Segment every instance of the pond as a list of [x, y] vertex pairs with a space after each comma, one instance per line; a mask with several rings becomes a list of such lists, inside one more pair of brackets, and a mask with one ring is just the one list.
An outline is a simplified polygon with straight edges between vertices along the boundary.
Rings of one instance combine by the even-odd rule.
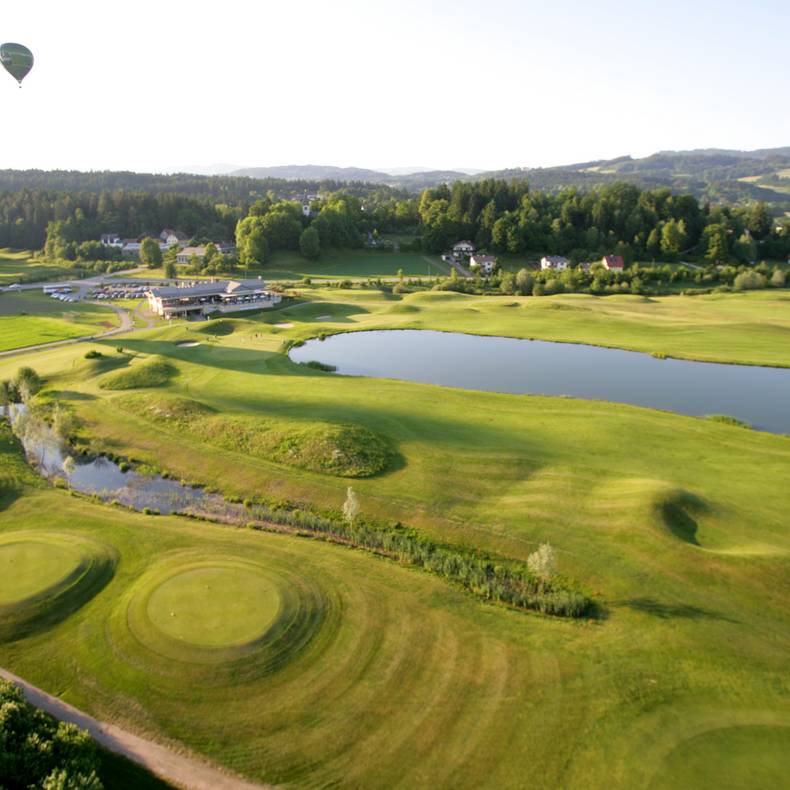
[[594, 346], [422, 330], [383, 330], [337, 334], [322, 340], [314, 339], [289, 351], [293, 362], [315, 361], [336, 367], [339, 374], [388, 378], [485, 391], [572, 397], [620, 402], [696, 416], [719, 414], [730, 415], [761, 430], [790, 434], [790, 369], [659, 359], [643, 353]]
[[42, 476], [52, 480], [59, 478], [65, 480], [69, 487], [83, 493], [96, 496], [105, 502], [115, 502], [138, 511], [149, 509], [158, 511], [163, 514], [182, 513], [234, 523], [243, 523], [249, 517], [243, 504], [229, 502], [219, 494], [158, 475], [148, 475], [126, 468], [103, 456], [87, 457], [77, 454], [71, 456], [70, 451], [45, 423], [34, 418], [25, 422], [16, 422], [16, 413], [26, 411], [26, 407], [17, 405], [12, 408], [12, 422], [23, 446], [28, 460]]

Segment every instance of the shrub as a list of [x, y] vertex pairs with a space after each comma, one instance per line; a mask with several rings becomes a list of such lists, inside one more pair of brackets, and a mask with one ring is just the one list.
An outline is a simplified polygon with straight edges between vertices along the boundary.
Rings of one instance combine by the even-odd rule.
[[766, 280], [765, 276], [756, 271], [743, 272], [735, 277], [733, 285], [736, 290], [748, 290], [761, 289], [766, 287]]
[[725, 424], [745, 428], [751, 428], [752, 426], [748, 423], [732, 416], [729, 415], [716, 414], [712, 415], [708, 415], [705, 419]]
[[102, 357], [102, 353], [95, 349], [91, 349], [84, 354], [84, 359], [96, 359]]
[[320, 361], [312, 360], [311, 361], [300, 363], [302, 365], [309, 368], [326, 372], [334, 372], [338, 369], [336, 366], [329, 364], [321, 363]]
[[2, 728], [0, 740], [0, 770], [4, 787], [29, 787], [100, 790], [103, 786], [98, 777], [99, 758], [96, 746], [86, 731], [78, 729], [75, 725], [60, 722], [26, 702], [20, 690], [10, 682], [0, 681], [0, 710], [2, 714]]

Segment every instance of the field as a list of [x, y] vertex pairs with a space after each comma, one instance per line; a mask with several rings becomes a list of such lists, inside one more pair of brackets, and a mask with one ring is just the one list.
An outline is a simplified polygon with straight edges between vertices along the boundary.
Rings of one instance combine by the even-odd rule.
[[5, 248], [0, 248], [0, 286], [6, 286], [16, 283], [44, 281], [50, 279], [58, 279], [72, 277], [75, 273], [69, 268], [32, 260], [30, 251], [15, 251]]
[[117, 327], [120, 323], [117, 314], [111, 309], [81, 302], [66, 303], [50, 298], [38, 290], [0, 293], [0, 351], [88, 335]]
[[[523, 559], [543, 540], [557, 547], [560, 567], [600, 601], [602, 615], [588, 621], [552, 619], [490, 605], [446, 582], [383, 558], [315, 540], [122, 511], [43, 486], [28, 472], [6, 438], [2, 451], [3, 509], [0, 513], [0, 565], [25, 583], [0, 585], [0, 606], [15, 622], [0, 643], [0, 664], [98, 716], [161, 740], [182, 744], [250, 777], [285, 785], [650, 788], [780, 787], [786, 778], [790, 748], [790, 688], [785, 667], [790, 644], [790, 539], [786, 524], [790, 439], [699, 419], [606, 403], [464, 391], [393, 381], [340, 377], [292, 364], [279, 350], [284, 340], [336, 329], [414, 326], [596, 342], [704, 358], [789, 365], [787, 292], [646, 300], [634, 297], [478, 298], [439, 293], [389, 298], [374, 290], [300, 289], [305, 302], [278, 312], [202, 325], [163, 326], [122, 338], [122, 356], [108, 342], [59, 347], [0, 362], [0, 378], [29, 363], [84, 420], [82, 434], [92, 444], [243, 497], [251, 494], [339, 508], [350, 478], [256, 450], [250, 438], [274, 428], [318, 433], [332, 426], [355, 425], [382, 439], [393, 453], [383, 470], [352, 480], [365, 514], [414, 526], [431, 537]], [[121, 370], [143, 387], [120, 392], [101, 386]], [[176, 372], [154, 382], [146, 373], [153, 362]], [[83, 360], [88, 347], [101, 348], [107, 361]]]
[[[261, 277], [266, 280], [299, 280], [305, 277], [318, 279], [375, 278], [381, 277], [394, 278], [401, 269], [405, 276], [422, 277], [446, 276], [450, 270], [437, 256], [420, 253], [396, 253], [374, 252], [367, 250], [331, 250], [323, 252], [319, 261], [308, 261], [297, 252], [281, 251], [274, 254], [271, 261], [261, 268], [226, 275], [230, 277]], [[153, 279], [164, 277], [162, 268], [142, 271], [133, 276]], [[189, 277], [184, 266], [180, 266], [178, 274], [182, 277]], [[130, 276], [122, 272], [115, 275], [120, 279]]]

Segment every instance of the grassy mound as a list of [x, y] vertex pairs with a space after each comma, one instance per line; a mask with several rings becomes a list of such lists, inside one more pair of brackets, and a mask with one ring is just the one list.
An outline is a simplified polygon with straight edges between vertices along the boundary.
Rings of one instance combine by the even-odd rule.
[[418, 306], [413, 304], [406, 304], [400, 303], [393, 306], [386, 310], [387, 313], [392, 314], [411, 314], [420, 313], [422, 309]]
[[248, 416], [221, 416], [203, 403], [183, 397], [146, 395], [121, 397], [116, 403], [122, 410], [180, 429], [189, 428], [191, 435], [215, 446], [310, 471], [350, 478], [370, 477], [386, 470], [395, 459], [395, 453], [385, 438], [369, 429], [359, 426], [277, 420]]
[[105, 546], [76, 536], [62, 533], [13, 532], [0, 536], [0, 639], [4, 641], [19, 639], [58, 623], [80, 608], [106, 585], [114, 574], [116, 559], [114, 552]]
[[236, 328], [236, 325], [233, 321], [225, 319], [217, 319], [200, 326], [196, 331], [206, 335], [217, 336], [227, 336], [233, 334]]
[[120, 397], [117, 404], [126, 411], [138, 414], [152, 420], [167, 422], [177, 425], [186, 425], [197, 419], [213, 414], [214, 409], [198, 401], [188, 398], [173, 396], [148, 396], [133, 395]]
[[161, 358], [155, 358], [148, 361], [139, 363], [102, 381], [100, 385], [103, 389], [114, 390], [122, 390], [143, 388], [165, 386], [178, 373], [178, 369], [171, 363]]
[[286, 426], [249, 418], [215, 417], [201, 422], [199, 430], [207, 441], [226, 448], [310, 471], [352, 478], [368, 477], [383, 472], [391, 463], [393, 454], [385, 439], [367, 428], [346, 425], [302, 424]]

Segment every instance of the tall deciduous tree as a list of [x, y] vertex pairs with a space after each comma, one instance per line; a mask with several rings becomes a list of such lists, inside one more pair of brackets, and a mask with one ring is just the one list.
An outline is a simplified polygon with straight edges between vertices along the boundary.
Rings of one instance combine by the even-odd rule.
[[318, 231], [312, 226], [305, 229], [301, 234], [299, 240], [299, 245], [302, 256], [310, 260], [314, 260], [318, 258], [320, 254], [320, 237]]
[[151, 237], [145, 237], [142, 241], [140, 249], [140, 262], [151, 268], [156, 268], [162, 265], [163, 258], [159, 243]]

